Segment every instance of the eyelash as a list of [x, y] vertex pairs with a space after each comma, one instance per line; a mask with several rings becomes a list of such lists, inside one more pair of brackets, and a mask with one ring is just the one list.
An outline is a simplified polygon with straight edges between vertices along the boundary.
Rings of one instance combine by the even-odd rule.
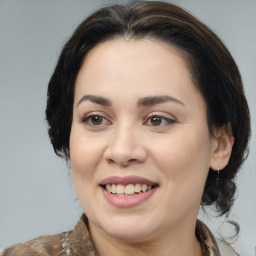
[[[156, 127], [167, 126], [172, 124], [176, 122], [177, 121], [171, 118], [168, 118], [165, 116], [153, 113], [151, 114], [144, 119], [146, 120], [142, 123], [145, 125]], [[98, 113], [89, 113], [82, 118], [81, 122], [94, 127], [99, 127], [105, 125], [106, 121], [109, 124], [111, 124], [111, 122], [107, 120], [104, 116]], [[147, 124], [148, 122], [153, 121], [154, 118], [159, 119], [154, 121], [160, 121], [160, 123], [155, 125], [151, 124]], [[98, 118], [100, 119], [100, 123], [98, 124], [93, 123], [92, 118]], [[163, 124], [161, 123], [166, 122]], [[98, 121], [96, 120], [95, 120], [93, 121]]]
[[105, 117], [100, 114], [96, 113], [90, 113], [86, 115], [82, 118], [81, 122], [87, 124], [91, 126], [100, 126], [105, 125], [101, 123], [99, 124], [93, 124], [92, 118], [96, 118], [96, 117], [101, 119], [103, 123], [104, 121], [110, 123]]
[[[172, 124], [176, 122], [177, 121], [171, 118], [167, 118], [167, 117], [162, 115], [156, 114], [152, 113], [154, 114], [151, 114], [147, 117], [145, 122], [143, 123], [146, 124], [148, 122], [153, 121], [153, 118], [158, 118], [161, 122], [159, 125], [155, 125], [151, 124], [148, 126], [158, 127], [163, 126], [167, 126]], [[165, 124], [162, 124], [162, 120], [163, 122], [164, 120]]]

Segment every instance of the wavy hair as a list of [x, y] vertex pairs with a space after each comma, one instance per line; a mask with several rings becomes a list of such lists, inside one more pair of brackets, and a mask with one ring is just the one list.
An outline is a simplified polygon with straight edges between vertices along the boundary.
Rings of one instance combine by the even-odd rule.
[[237, 65], [228, 50], [216, 34], [215, 34], [205, 25], [186, 11], [175, 5], [169, 3], [156, 1], [136, 1], [123, 5], [114, 5], [102, 8], [91, 15], [80, 24], [65, 45], [61, 53], [57, 64], [48, 86], [46, 117], [49, 127], [49, 134], [55, 153], [69, 160], [69, 141], [72, 119], [72, 112], [74, 96], [74, 85], [79, 70], [88, 51], [101, 42], [117, 38], [129, 38], [139, 40], [145, 38], [153, 38], [169, 44], [181, 52], [187, 63], [195, 81], [195, 85], [204, 99], [207, 109], [207, 120], [210, 134], [213, 135], [213, 129], [225, 126], [231, 128], [235, 139], [229, 163], [221, 172], [221, 177], [217, 185], [217, 172], [209, 171], [201, 203], [202, 206], [215, 204], [219, 215], [227, 214], [233, 205], [236, 189], [235, 178], [237, 173], [248, 153], [248, 142], [250, 135], [250, 116], [241, 78]]

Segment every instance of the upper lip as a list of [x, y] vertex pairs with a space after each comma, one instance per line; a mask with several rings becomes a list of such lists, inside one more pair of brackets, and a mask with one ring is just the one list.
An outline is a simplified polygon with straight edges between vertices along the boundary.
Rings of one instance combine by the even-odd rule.
[[137, 176], [127, 176], [123, 177], [117, 176], [111, 176], [104, 179], [100, 182], [100, 185], [113, 184], [121, 184], [125, 185], [132, 184], [138, 184], [155, 185], [159, 185], [155, 182], [150, 180], [143, 177]]

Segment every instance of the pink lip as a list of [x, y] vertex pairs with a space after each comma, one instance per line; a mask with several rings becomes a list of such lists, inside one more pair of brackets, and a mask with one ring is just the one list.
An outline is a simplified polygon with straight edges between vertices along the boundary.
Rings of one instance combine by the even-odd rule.
[[101, 186], [102, 187], [100, 187], [106, 200], [112, 205], [119, 208], [127, 208], [134, 207], [144, 202], [150, 198], [156, 190], [159, 187], [156, 187], [152, 189], [145, 192], [139, 193], [135, 195], [127, 196], [118, 196], [110, 193]]
[[112, 176], [105, 179], [100, 182], [100, 185], [113, 184], [121, 184], [125, 185], [132, 184], [139, 184], [154, 185], [158, 185], [157, 183], [149, 180], [145, 178], [137, 176], [127, 176], [123, 177], [117, 176]]

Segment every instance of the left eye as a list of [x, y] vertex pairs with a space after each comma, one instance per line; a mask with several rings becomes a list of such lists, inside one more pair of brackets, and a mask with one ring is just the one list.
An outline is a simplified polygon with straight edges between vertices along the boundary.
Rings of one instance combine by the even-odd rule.
[[103, 117], [99, 116], [93, 116], [90, 118], [90, 122], [95, 125], [101, 125], [102, 124], [104, 120], [103, 121]]
[[92, 126], [100, 126], [108, 123], [107, 118], [106, 120], [103, 116], [97, 115], [87, 115], [89, 116], [85, 116], [82, 120], [83, 123], [88, 124]]
[[175, 120], [162, 116], [157, 115], [153, 115], [155, 116], [152, 116], [148, 119], [146, 120], [145, 124], [151, 126], [163, 126], [171, 124], [175, 122]]

